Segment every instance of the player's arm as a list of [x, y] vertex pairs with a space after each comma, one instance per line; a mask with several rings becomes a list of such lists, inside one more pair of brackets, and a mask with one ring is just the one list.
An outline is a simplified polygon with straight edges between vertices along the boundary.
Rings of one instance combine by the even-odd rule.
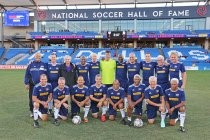
[[170, 110], [169, 112], [170, 109], [170, 106], [168, 102], [169, 101], [164, 102], [166, 103], [166, 107], [170, 114]]
[[93, 101], [98, 102], [101, 100], [94, 97], [92, 96], [94, 95], [90, 95], [90, 99]]
[[144, 93], [142, 93], [142, 97], [135, 102], [135, 105], [141, 102], [142, 102], [142, 101], [144, 98]]
[[117, 106], [124, 101], [122, 97], [115, 105], [116, 106]]
[[25, 89], [27, 89], [28, 91], [29, 87], [29, 80], [30, 76], [30, 72], [29, 68], [30, 70], [30, 66], [29, 64], [26, 70], [24, 79]]
[[32, 98], [33, 102], [34, 102], [44, 105], [44, 102], [39, 100], [37, 97], [38, 96], [33, 95]]
[[115, 105], [111, 99], [109, 98], [107, 98], [109, 103], [113, 106]]
[[164, 96], [160, 96], [160, 98], [162, 106], [165, 106], [165, 103]]
[[187, 77], [187, 76], [186, 72], [183, 72], [182, 75], [183, 84], [182, 84], [181, 88], [184, 89], [186, 85]]
[[160, 107], [162, 104], [160, 104], [150, 101], [152, 100], [146, 99], [146, 102], [151, 105], [154, 106]]
[[79, 107], [80, 102], [75, 99], [74, 95], [72, 95], [72, 101], [75, 102]]
[[128, 103], [131, 107], [133, 104], [131, 99], [131, 95], [127, 95]]
[[50, 93], [48, 97], [48, 98], [47, 102], [46, 100], [47, 104], [52, 100], [52, 93]]
[[65, 95], [65, 98], [59, 102], [61, 102], [61, 104], [63, 104], [69, 100], [70, 99], [70, 95]]
[[99, 102], [101, 102], [101, 103], [105, 101], [106, 99], [106, 94], [103, 94], [103, 98], [101, 98]]

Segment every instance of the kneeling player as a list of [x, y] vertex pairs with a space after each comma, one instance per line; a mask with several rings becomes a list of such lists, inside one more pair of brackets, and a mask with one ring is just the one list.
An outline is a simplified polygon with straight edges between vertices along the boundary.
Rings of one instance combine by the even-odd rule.
[[108, 104], [106, 98], [106, 90], [107, 90], [104, 84], [103, 86], [101, 82], [102, 78], [101, 80], [101, 75], [97, 74], [99, 75], [96, 75], [95, 79], [96, 83], [90, 87], [90, 92], [89, 90], [90, 94], [91, 104], [92, 115], [94, 118], [98, 118], [99, 107], [100, 109], [102, 106], [102, 112], [101, 121], [106, 121], [106, 116], [107, 106]]
[[54, 123], [55, 125], [59, 125], [60, 124], [58, 120], [58, 116], [63, 120], [67, 120], [68, 110], [69, 106], [68, 104], [68, 100], [70, 97], [69, 89], [66, 85], [65, 87], [65, 78], [63, 77], [59, 77], [58, 82], [58, 87], [55, 88], [53, 92], [54, 106], [54, 119], [55, 117]]
[[124, 89], [120, 87], [120, 84], [118, 80], [114, 80], [113, 85], [113, 86], [108, 89], [107, 92], [107, 98], [109, 102], [109, 118], [111, 121], [115, 120], [115, 118], [117, 114], [117, 109], [120, 109], [121, 114], [122, 118], [121, 123], [126, 124], [125, 118], [125, 114], [123, 102], [124, 102], [125, 93]]
[[79, 76], [77, 81], [77, 85], [75, 85], [73, 86], [71, 94], [72, 94], [72, 100], [71, 105], [72, 109], [71, 107], [72, 116], [74, 116], [78, 114], [79, 114], [80, 110], [80, 107], [85, 107], [84, 119], [83, 119], [86, 124], [88, 122], [88, 118], [87, 118], [90, 107], [89, 93], [88, 88], [88, 87], [84, 85], [85, 82], [83, 77], [81, 76]]
[[151, 84], [146, 88], [144, 93], [146, 102], [147, 102], [147, 114], [148, 122], [149, 124], [153, 124], [157, 115], [157, 114], [158, 109], [161, 113], [161, 127], [164, 128], [165, 126], [165, 115], [166, 117], [165, 108], [164, 97], [163, 92], [161, 86], [157, 85], [157, 78], [154, 76], [150, 76], [149, 80], [149, 84]]
[[34, 127], [37, 128], [39, 127], [38, 118], [39, 116], [43, 121], [47, 121], [48, 119], [47, 113], [48, 111], [48, 103], [51, 101], [52, 97], [52, 87], [50, 83], [47, 83], [47, 76], [44, 74], [43, 73], [40, 77], [40, 83], [39, 83], [34, 87], [33, 92], [32, 99], [34, 103], [34, 107], [33, 111], [34, 115]]
[[176, 78], [172, 78], [170, 84], [171, 82], [171, 88], [167, 90], [166, 89], [165, 96], [166, 106], [168, 110], [170, 121], [169, 120], [169, 125], [174, 126], [176, 124], [176, 120], [174, 120], [178, 118], [178, 112], [180, 112], [180, 130], [181, 132], [185, 132], [184, 124], [185, 118], [185, 113], [186, 109], [185, 104], [186, 106], [185, 99], [185, 93], [182, 89], [178, 87], [179, 83], [179, 80]]
[[134, 84], [130, 85], [128, 89], [128, 106], [127, 110], [128, 116], [128, 125], [131, 125], [131, 115], [133, 111], [134, 107], [135, 109], [135, 110], [134, 114], [137, 115], [137, 118], [141, 119], [142, 113], [142, 101], [144, 97], [145, 84], [141, 84], [141, 78], [139, 74], [135, 74], [137, 75], [134, 75]]

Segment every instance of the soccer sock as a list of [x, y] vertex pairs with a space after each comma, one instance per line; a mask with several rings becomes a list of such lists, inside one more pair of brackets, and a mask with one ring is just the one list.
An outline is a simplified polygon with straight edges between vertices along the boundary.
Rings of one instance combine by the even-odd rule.
[[54, 108], [54, 118], [57, 119], [58, 118], [59, 110], [60, 109]]
[[184, 127], [184, 123], [186, 114], [185, 112], [180, 112], [180, 126], [183, 127]]
[[132, 120], [131, 117], [128, 117], [128, 121], [131, 121]]
[[107, 106], [103, 106], [102, 109], [102, 115], [106, 115], [107, 109], [108, 109]]
[[120, 109], [121, 114], [122, 118], [125, 118], [125, 113], [124, 109]]
[[39, 113], [38, 109], [34, 109], [33, 112], [34, 116], [34, 120], [38, 120], [38, 111]]
[[85, 106], [84, 111], [85, 109], [84, 118], [87, 118], [89, 112], [90, 106]]
[[128, 105], [128, 101], [126, 96], [124, 99], [124, 106], [125, 104], [124, 108], [127, 109]]
[[164, 121], [166, 116], [166, 115], [165, 111], [163, 114], [161, 111], [161, 121]]
[[53, 102], [53, 100], [51, 100], [48, 104], [48, 109], [51, 110], [52, 110]]

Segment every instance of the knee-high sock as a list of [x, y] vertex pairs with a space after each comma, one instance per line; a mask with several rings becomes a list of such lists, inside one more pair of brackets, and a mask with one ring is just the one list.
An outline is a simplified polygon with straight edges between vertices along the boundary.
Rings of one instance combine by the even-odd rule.
[[186, 114], [185, 112], [180, 112], [180, 126], [184, 127], [184, 123]]
[[84, 111], [85, 111], [84, 116], [85, 119], [87, 117], [89, 112], [90, 106], [85, 106]]
[[59, 114], [59, 109], [55, 108], [54, 109], [54, 118], [57, 119]]
[[105, 115], [107, 111], [108, 107], [107, 106], [103, 106], [102, 109], [102, 115]]
[[125, 113], [124, 109], [120, 109], [121, 114], [122, 118], [125, 118]]

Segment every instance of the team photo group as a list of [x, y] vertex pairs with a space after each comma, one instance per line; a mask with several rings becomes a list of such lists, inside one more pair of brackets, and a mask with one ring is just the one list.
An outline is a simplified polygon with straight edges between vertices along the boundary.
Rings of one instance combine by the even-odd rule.
[[[139, 58], [136, 58], [135, 53], [130, 53], [128, 60], [125, 61], [123, 55], [119, 54], [116, 60], [112, 58], [110, 51], [106, 51], [104, 59], [98, 60], [97, 54], [91, 54], [91, 61], [87, 63], [87, 59], [84, 55], [80, 57], [80, 62], [76, 64], [71, 63], [71, 56], [65, 56], [63, 65], [56, 62], [56, 54], [51, 54], [49, 63], [47, 64], [41, 61], [42, 54], [38, 52], [34, 57], [34, 61], [30, 62], [26, 70], [24, 80], [25, 87], [29, 92], [29, 106], [31, 114], [29, 115], [35, 120], [33, 125], [36, 129], [40, 126], [38, 120], [47, 121], [49, 116], [53, 117], [53, 124], [59, 126], [62, 120], [72, 119], [73, 124], [88, 123], [90, 117], [101, 120], [102, 123], [108, 120], [115, 121], [118, 116], [118, 111], [121, 115], [120, 122], [124, 125], [139, 127], [143, 126], [142, 116], [145, 112], [148, 121], [143, 123], [154, 124], [157, 116], [161, 118], [159, 123], [161, 128], [166, 127], [166, 121], [170, 126], [174, 126], [179, 121], [181, 132], [185, 132], [184, 124], [186, 108], [185, 89], [187, 77], [184, 65], [179, 60], [179, 56], [177, 52], [171, 52], [170, 57], [167, 61], [162, 55], [159, 55], [155, 61], [152, 60], [150, 53], [145, 53], [145, 60], [139, 62]], [[84, 116], [81, 115], [80, 110], [82, 107], [84, 110]], [[146, 111], [142, 111], [144, 107]], [[90, 111], [91, 115], [87, 115]]]

